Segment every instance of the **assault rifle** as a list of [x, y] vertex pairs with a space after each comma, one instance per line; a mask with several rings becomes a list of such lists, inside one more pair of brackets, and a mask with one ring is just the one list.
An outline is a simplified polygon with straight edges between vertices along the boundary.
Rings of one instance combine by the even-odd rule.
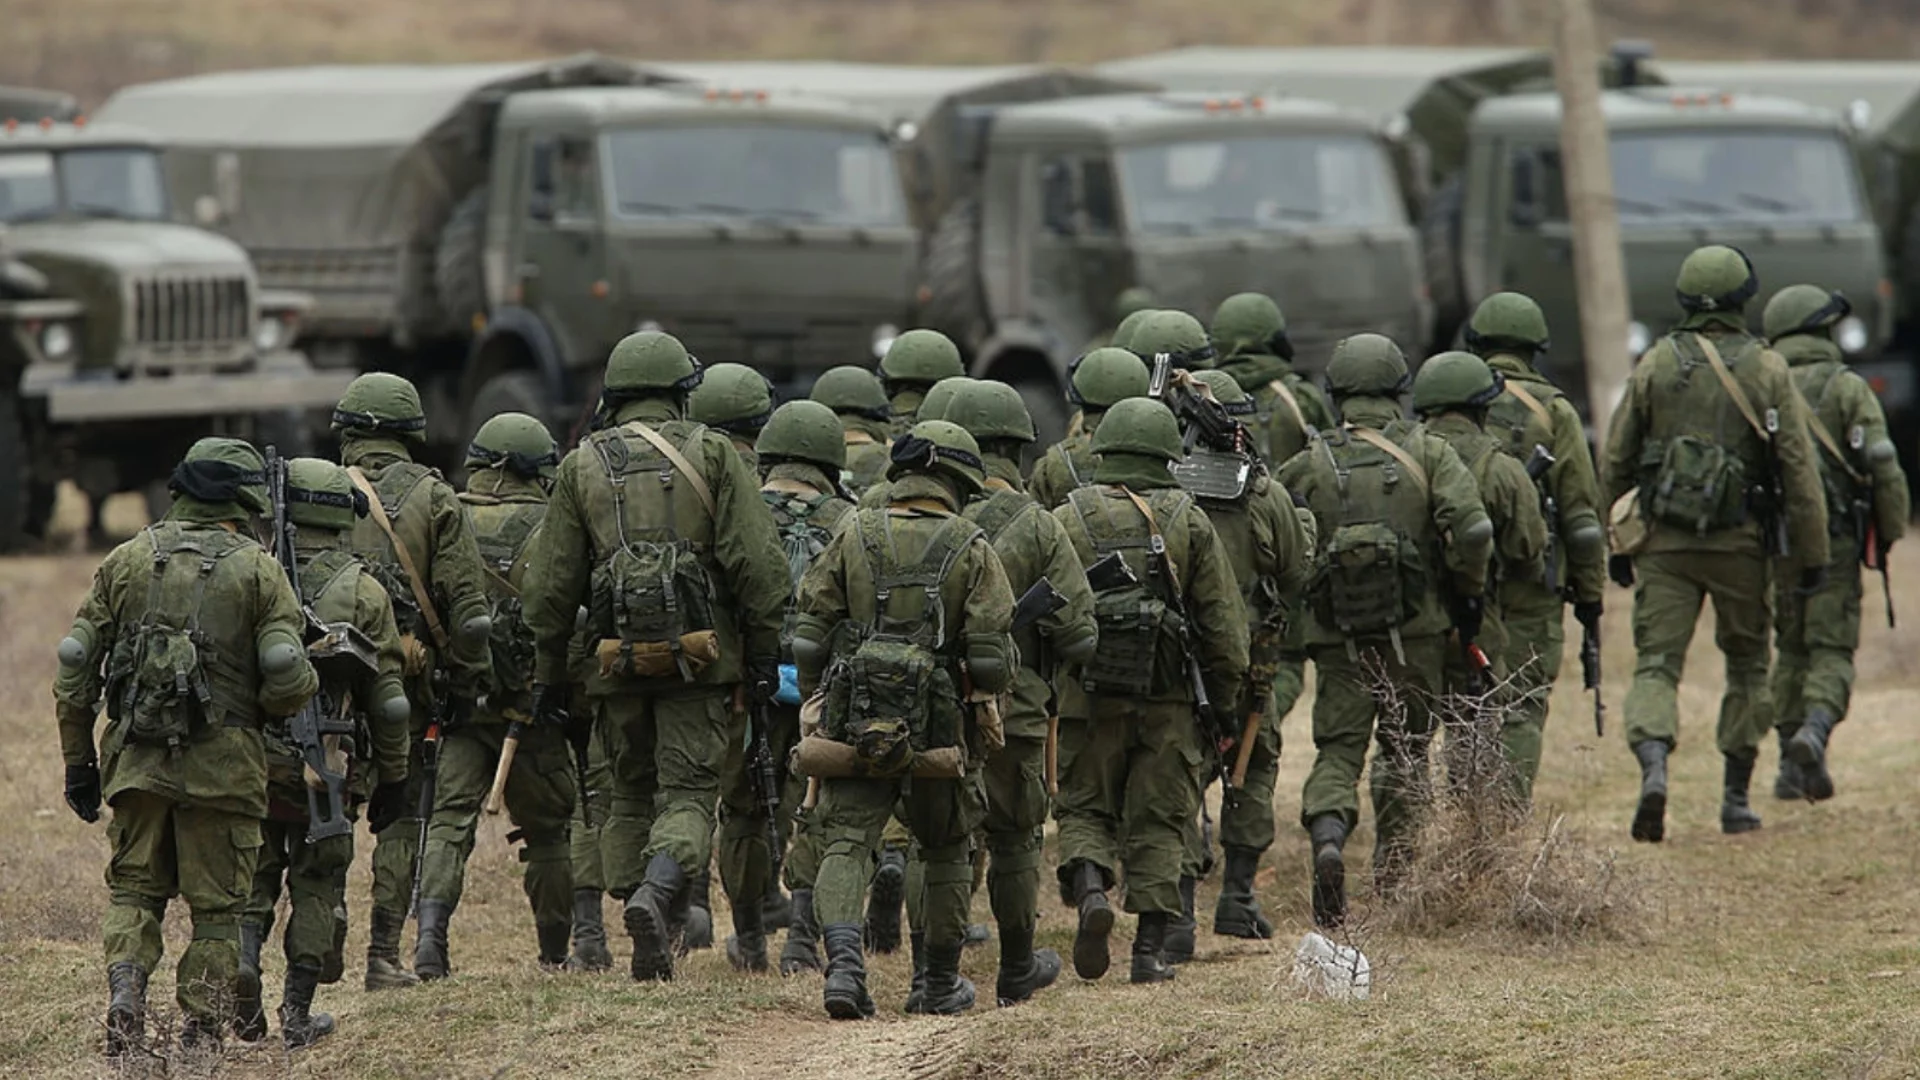
[[[1042, 576], [1021, 595], [1015, 606], [1011, 632], [1017, 634], [1066, 606], [1069, 601], [1051, 583], [1047, 577]], [[1045, 777], [1050, 797], [1058, 794], [1058, 718], [1057, 698], [1052, 689], [1051, 666], [1046, 659], [1046, 640], [1043, 634], [1040, 638], [1041, 655], [1037, 660], [1036, 666], [1048, 683], [1047, 718], [1048, 722], [1045, 759]]]
[[1779, 413], [1774, 407], [1765, 410], [1763, 425], [1767, 436], [1762, 441], [1765, 460], [1765, 471], [1761, 490], [1757, 491], [1764, 511], [1760, 517], [1769, 556], [1776, 559], [1788, 557], [1790, 550], [1787, 505], [1782, 469], [1778, 453]]
[[1854, 504], [1854, 515], [1856, 519], [1856, 535], [1863, 537], [1861, 560], [1866, 569], [1878, 571], [1882, 581], [1887, 622], [1890, 629], [1897, 627], [1888, 566], [1886, 560], [1887, 553], [1880, 545], [1871, 502], [1857, 499]]
[[1601, 633], [1598, 614], [1582, 620], [1582, 639], [1580, 654], [1584, 689], [1594, 691], [1594, 719], [1596, 736], [1605, 737], [1604, 718], [1605, 708], [1601, 687]]
[[751, 745], [750, 780], [765, 822], [773, 880], [776, 884], [780, 879], [784, 860], [785, 844], [780, 816], [780, 771], [769, 741], [771, 724], [769, 704], [778, 687], [762, 684], [756, 687], [756, 692], [748, 695]]
[[424, 881], [424, 870], [429, 828], [436, 798], [438, 760], [444, 718], [451, 702], [446, 686], [447, 680], [444, 672], [436, 671], [433, 675], [435, 711], [428, 725], [421, 744], [421, 787], [416, 810], [418, 825], [409, 912], [417, 917]]
[[1535, 485], [1539, 498], [1541, 511], [1547, 527], [1547, 543], [1544, 560], [1544, 585], [1547, 590], [1557, 594], [1560, 590], [1560, 545], [1557, 501], [1545, 481], [1546, 473], [1558, 462], [1545, 446], [1536, 444], [1531, 455], [1525, 463], [1525, 470]]

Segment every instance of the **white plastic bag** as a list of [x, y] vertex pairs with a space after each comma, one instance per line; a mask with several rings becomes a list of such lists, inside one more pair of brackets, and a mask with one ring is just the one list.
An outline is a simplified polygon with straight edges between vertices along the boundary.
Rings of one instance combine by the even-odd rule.
[[1294, 983], [1310, 995], [1335, 1000], [1366, 1000], [1371, 993], [1371, 964], [1360, 951], [1352, 947], [1338, 945], [1319, 933], [1310, 932], [1304, 935], [1296, 949], [1293, 976]]

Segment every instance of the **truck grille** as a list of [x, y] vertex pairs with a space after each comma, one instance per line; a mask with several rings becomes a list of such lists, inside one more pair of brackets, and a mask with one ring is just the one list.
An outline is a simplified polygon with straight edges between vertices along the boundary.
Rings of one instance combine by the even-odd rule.
[[222, 346], [246, 341], [250, 337], [252, 309], [247, 280], [242, 277], [178, 278], [143, 279], [133, 283], [134, 312], [132, 340], [138, 345], [186, 347]]

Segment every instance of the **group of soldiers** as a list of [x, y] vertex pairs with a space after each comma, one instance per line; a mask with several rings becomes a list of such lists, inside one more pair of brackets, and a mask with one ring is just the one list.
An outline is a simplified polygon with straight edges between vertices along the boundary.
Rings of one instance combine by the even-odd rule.
[[[542, 967], [610, 968], [603, 896], [619, 901], [635, 980], [669, 980], [683, 951], [712, 945], [711, 866], [731, 903], [727, 958], [742, 972], [770, 970], [769, 932], [785, 927], [779, 972], [824, 971], [823, 1006], [836, 1019], [872, 1016], [864, 957], [908, 941], [914, 964], [907, 1011], [953, 1015], [976, 1003], [960, 965], [974, 892], [985, 887], [1000, 943], [995, 1000], [1016, 1004], [1056, 981], [1064, 960], [1036, 944], [1046, 819], [1057, 822], [1059, 899], [1074, 912], [1073, 971], [1091, 981], [1109, 970], [1116, 904], [1137, 916], [1130, 981], [1163, 982], [1195, 951], [1195, 886], [1216, 863], [1205, 792], [1220, 781], [1218, 934], [1259, 940], [1275, 933], [1254, 894], [1254, 875], [1272, 841], [1281, 727], [1313, 662], [1315, 758], [1301, 798], [1315, 923], [1338, 927], [1347, 914], [1344, 854], [1372, 741], [1373, 887], [1389, 895], [1411, 860], [1443, 701], [1494, 696], [1503, 789], [1516, 807], [1531, 799], [1567, 607], [1596, 636], [1607, 577], [1634, 587], [1637, 666], [1624, 713], [1644, 777], [1631, 834], [1661, 840], [1681, 662], [1703, 597], [1713, 598], [1728, 674], [1717, 739], [1726, 762], [1723, 829], [1757, 828], [1747, 789], [1765, 730], [1781, 737], [1781, 798], [1831, 798], [1825, 745], [1847, 707], [1860, 614], [1861, 559], [1880, 566], [1907, 519], [1907, 493], [1876, 401], [1831, 340], [1847, 301], [1811, 285], [1776, 293], [1754, 338], [1743, 313], [1759, 286], [1740, 252], [1712, 246], [1687, 257], [1677, 287], [1687, 317], [1638, 364], [1596, 471], [1578, 412], [1535, 367], [1549, 331], [1531, 299], [1501, 292], [1478, 306], [1459, 350], [1428, 358], [1415, 376], [1392, 340], [1360, 333], [1333, 348], [1321, 390], [1299, 374], [1277, 303], [1249, 292], [1221, 303], [1210, 326], [1130, 290], [1123, 320], [1070, 371], [1071, 431], [1041, 454], [1028, 404], [1007, 384], [968, 378], [954, 343], [928, 329], [900, 334], [878, 366], [826, 371], [806, 399], [780, 404], [760, 373], [734, 364], [704, 369], [672, 335], [643, 330], [615, 346], [590, 429], [566, 456], [536, 418], [494, 416], [472, 440], [464, 492], [413, 459], [427, 425], [415, 387], [393, 374], [362, 375], [333, 411], [343, 461], [275, 460], [239, 439], [202, 439], [174, 471], [170, 512], [106, 557], [60, 651], [55, 691], [70, 807], [89, 823], [110, 805], [107, 1051], [143, 1047], [146, 990], [168, 901], [185, 899], [193, 931], [176, 978], [184, 1048], [266, 1035], [261, 956], [285, 889], [283, 1041], [299, 1048], [333, 1030], [313, 994], [342, 975], [352, 834], [324, 798], [332, 771], [375, 837], [366, 988], [400, 988], [451, 973], [450, 931], [483, 807], [511, 814]], [[410, 972], [400, 953], [408, 914], [418, 922]], [[1769, 684], [1769, 616], [1781, 650]], [[271, 554], [252, 530], [274, 520]]]

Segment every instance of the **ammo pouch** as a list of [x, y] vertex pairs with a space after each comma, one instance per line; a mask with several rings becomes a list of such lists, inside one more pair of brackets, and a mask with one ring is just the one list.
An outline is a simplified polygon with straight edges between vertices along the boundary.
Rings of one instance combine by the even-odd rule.
[[711, 629], [686, 634], [671, 642], [639, 642], [608, 638], [599, 639], [594, 650], [601, 679], [649, 679], [662, 678], [684, 672], [689, 682], [720, 657], [718, 634]]
[[1424, 571], [1412, 546], [1391, 526], [1377, 521], [1345, 524], [1335, 529], [1327, 543], [1324, 566], [1311, 589], [1319, 620], [1349, 637], [1384, 634], [1397, 629], [1415, 614], [1415, 601], [1425, 593]]
[[800, 775], [825, 779], [911, 777], [918, 779], [958, 779], [966, 774], [967, 758], [963, 747], [955, 746], [908, 752], [904, 767], [882, 772], [873, 771], [873, 761], [858, 747], [817, 735], [810, 735], [801, 739], [793, 752], [792, 771]]
[[[710, 576], [693, 546], [683, 541], [665, 542], [635, 541], [623, 545], [591, 575], [590, 624], [602, 640], [596, 648], [603, 674], [619, 673], [633, 678], [660, 678], [677, 673], [682, 681], [692, 682], [697, 674], [694, 657], [705, 657], [699, 668], [719, 657], [711, 604], [714, 592]], [[610, 639], [623, 660], [610, 668], [607, 646]], [[642, 654], [664, 656], [664, 666], [657, 662], [636, 663]]]
[[1744, 463], [1721, 444], [1682, 434], [1668, 442], [1662, 453], [1650, 492], [1643, 490], [1647, 510], [1655, 521], [1702, 535], [1745, 523], [1746, 476]]
[[860, 775], [879, 777], [908, 775], [916, 749], [926, 750], [938, 718], [943, 746], [959, 742], [953, 682], [939, 658], [926, 646], [908, 638], [875, 634], [864, 639], [845, 662], [836, 666], [828, 681], [828, 737], [851, 748], [860, 760]]
[[1089, 692], [1120, 696], [1145, 697], [1157, 689], [1166, 690], [1155, 677], [1163, 636], [1177, 637], [1177, 616], [1144, 585], [1137, 585], [1095, 594], [1094, 614], [1098, 635], [1098, 649], [1081, 667], [1082, 686]]

